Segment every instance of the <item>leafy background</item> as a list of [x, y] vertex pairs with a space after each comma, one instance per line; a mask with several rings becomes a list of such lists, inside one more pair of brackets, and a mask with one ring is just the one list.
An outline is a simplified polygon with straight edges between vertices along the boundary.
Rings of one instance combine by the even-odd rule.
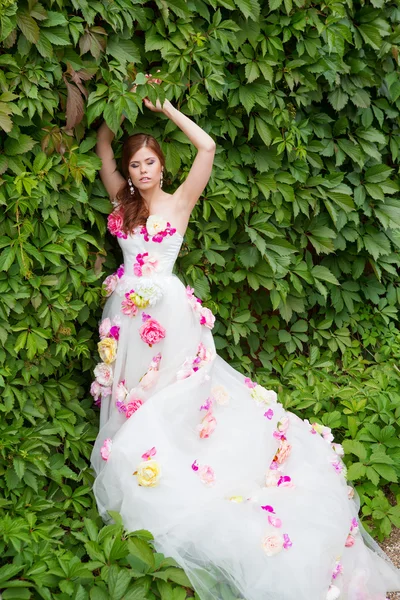
[[[381, 541], [400, 522], [400, 377], [399, 288], [400, 207], [399, 203], [400, 93], [399, 63], [400, 13], [397, 1], [223, 0], [60, 0], [0, 1], [0, 205], [0, 363], [1, 409], [0, 430], [0, 587], [3, 599], [183, 600], [194, 595], [185, 576], [170, 559], [152, 552], [150, 533], [126, 534], [116, 513], [114, 525], [102, 526], [90, 490], [94, 478], [87, 463], [98, 428], [98, 413], [88, 392], [96, 357], [97, 327], [101, 312], [101, 280], [118, 266], [121, 257], [114, 241], [106, 236], [105, 224], [111, 205], [96, 173], [101, 165], [94, 151], [97, 128], [104, 118], [116, 134], [115, 153], [120, 156], [122, 139], [135, 131], [151, 132], [162, 142], [167, 168], [166, 189], [172, 192], [187, 175], [196, 150], [167, 118], [143, 110], [142, 97], [166, 97], [213, 136], [217, 143], [216, 167], [204, 196], [195, 209], [176, 270], [216, 314], [215, 339], [219, 352], [237, 368], [278, 391], [283, 405], [303, 417], [332, 426], [337, 442], [344, 440], [348, 477], [360, 494], [364, 525]], [[143, 74], [159, 70], [163, 85], [152, 89]], [[133, 80], [139, 85], [135, 94], [129, 93]], [[121, 115], [127, 116], [122, 129], [118, 129]]]

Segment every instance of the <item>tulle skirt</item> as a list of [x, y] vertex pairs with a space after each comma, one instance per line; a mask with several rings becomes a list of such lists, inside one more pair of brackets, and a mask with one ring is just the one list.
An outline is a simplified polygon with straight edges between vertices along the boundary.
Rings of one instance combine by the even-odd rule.
[[[282, 407], [273, 391], [264, 389], [233, 369], [216, 354], [211, 331], [179, 279], [174, 276], [162, 277], [163, 300], [135, 316], [128, 316], [121, 311], [122, 292], [114, 292], [104, 307], [103, 322], [118, 324], [119, 330], [116, 355], [113, 359], [112, 393], [102, 399], [99, 431], [91, 458], [96, 475], [94, 491], [99, 511], [105, 521], [110, 521], [108, 510], [119, 511], [128, 532], [146, 528], [153, 534], [155, 549], [173, 558], [182, 566], [202, 600], [222, 600], [240, 598], [244, 600], [385, 600], [386, 592], [400, 589], [400, 574], [359, 523], [357, 496], [346, 480], [341, 446], [333, 442], [330, 430], [302, 420]], [[149, 339], [142, 332], [150, 318], [161, 326]]]

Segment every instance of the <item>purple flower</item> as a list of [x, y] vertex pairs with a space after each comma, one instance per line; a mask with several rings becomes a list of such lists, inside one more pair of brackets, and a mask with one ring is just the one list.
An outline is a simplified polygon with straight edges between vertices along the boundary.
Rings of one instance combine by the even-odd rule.
[[270, 505], [264, 505], [266, 506], [261, 506], [262, 509], [268, 512], [276, 514], [275, 513], [275, 512], [272, 506]]
[[264, 416], [268, 418], [267, 419], [271, 420], [273, 417], [274, 413], [272, 409], [269, 409], [268, 411], [264, 413]]

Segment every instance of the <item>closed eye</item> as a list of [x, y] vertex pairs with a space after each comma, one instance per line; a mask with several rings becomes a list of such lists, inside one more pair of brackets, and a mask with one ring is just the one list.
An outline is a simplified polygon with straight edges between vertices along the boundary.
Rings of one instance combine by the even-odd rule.
[[[130, 163], [130, 166], [134, 168], [135, 167], [139, 166], [138, 163]], [[146, 163], [149, 165], [155, 164], [153, 163], [156, 161], [152, 160], [150, 160], [152, 161]]]

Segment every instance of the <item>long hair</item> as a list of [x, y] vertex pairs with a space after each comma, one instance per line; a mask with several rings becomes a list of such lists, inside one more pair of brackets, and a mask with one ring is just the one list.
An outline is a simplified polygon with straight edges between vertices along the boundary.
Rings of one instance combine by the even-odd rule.
[[[127, 180], [126, 184], [118, 192], [116, 198], [120, 205], [122, 210], [123, 220], [123, 231], [128, 234], [138, 225], [144, 225], [149, 215], [148, 210], [138, 188], [134, 187], [135, 193], [132, 195]], [[158, 157], [163, 168], [165, 165], [165, 157], [158, 142], [153, 136], [141, 133], [130, 136], [126, 139], [123, 145], [122, 160], [122, 171], [126, 179], [129, 177], [129, 164], [134, 154], [142, 147], [149, 147]]]

